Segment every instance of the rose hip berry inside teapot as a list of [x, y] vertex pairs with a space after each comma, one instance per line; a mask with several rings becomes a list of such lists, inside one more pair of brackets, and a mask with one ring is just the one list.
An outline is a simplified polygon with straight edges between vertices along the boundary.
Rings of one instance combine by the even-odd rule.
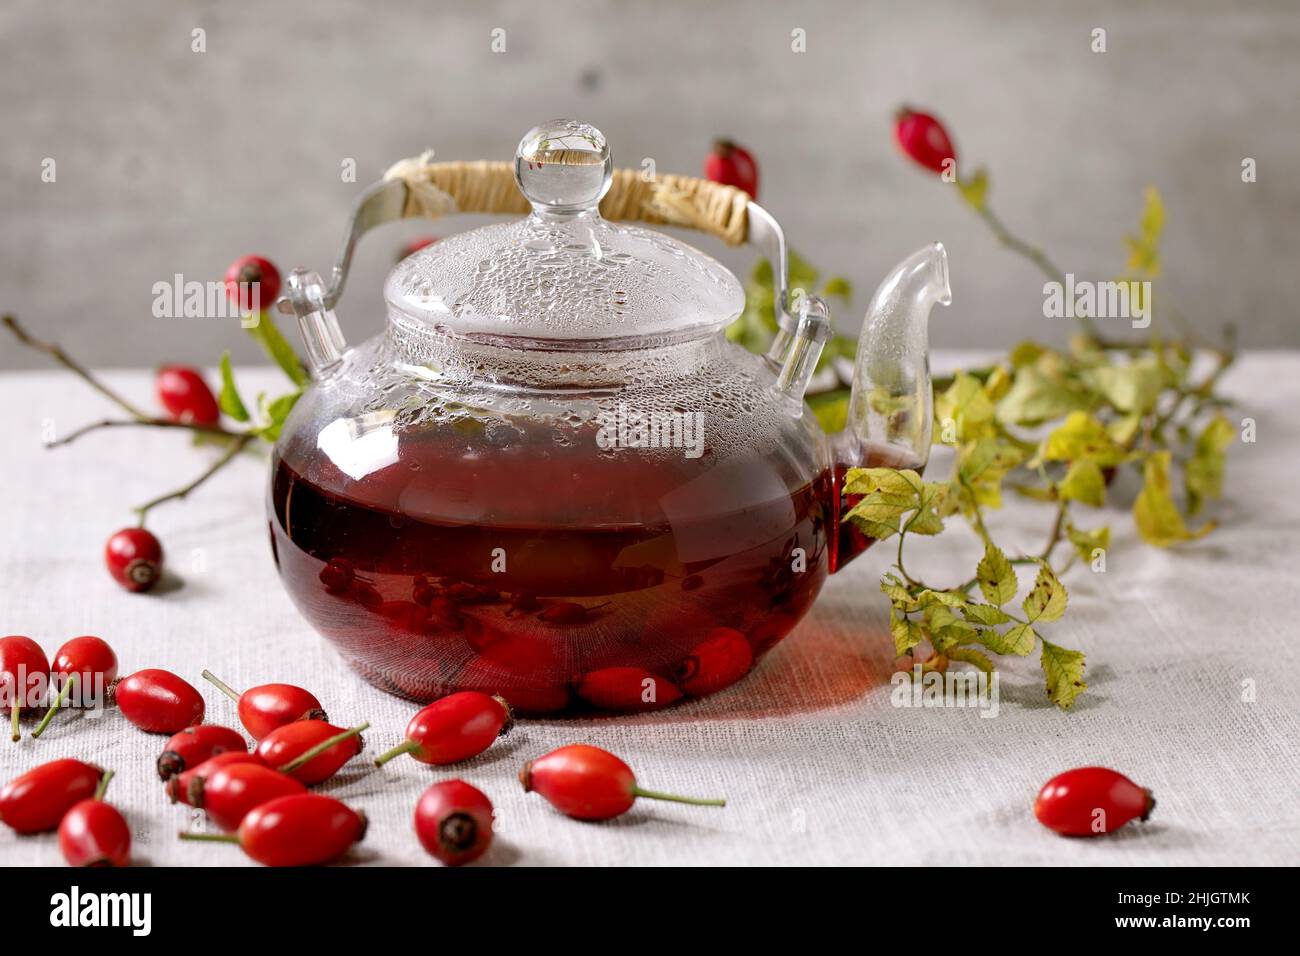
[[[907, 258], [877, 290], [862, 331], [846, 428], [828, 437], [802, 399], [831, 326], [825, 302], [787, 289], [785, 237], [773, 217], [736, 188], [676, 175], [647, 182], [638, 171], [614, 170], [603, 135], [586, 124], [554, 120], [529, 132], [511, 163], [401, 162], [359, 202], [331, 283], [297, 269], [279, 306], [300, 319], [314, 380], [288, 419], [275, 450], [269, 504], [273, 551], [285, 585], [302, 613], [370, 682], [419, 701], [467, 688], [502, 695], [522, 713], [649, 709], [717, 691], [741, 679], [806, 613], [826, 578], [873, 543], [840, 520], [852, 503], [840, 498], [841, 475], [851, 465], [925, 466], [932, 423], [925, 326], [932, 306], [949, 298], [944, 249], [935, 244]], [[345, 346], [334, 312], [359, 235], [384, 221], [453, 212], [511, 213], [517, 218], [446, 238], [402, 260], [386, 282], [387, 331], [355, 347]], [[744, 294], [736, 279], [709, 255], [630, 220], [695, 228], [730, 243], [751, 242], [773, 263], [779, 333], [766, 357], [728, 342], [723, 330], [742, 313]]]

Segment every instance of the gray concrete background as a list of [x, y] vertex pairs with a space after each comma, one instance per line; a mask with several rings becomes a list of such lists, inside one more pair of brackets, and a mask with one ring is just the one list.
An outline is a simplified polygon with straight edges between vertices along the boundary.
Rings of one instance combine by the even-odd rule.
[[[150, 365], [164, 359], [212, 364], [226, 346], [245, 362], [258, 353], [228, 322], [153, 319], [151, 285], [178, 272], [188, 279], [217, 279], [234, 256], [247, 251], [327, 271], [353, 199], [393, 161], [432, 145], [443, 158], [509, 158], [520, 134], [542, 119], [568, 114], [600, 125], [625, 166], [653, 156], [660, 170], [696, 173], [713, 136], [726, 133], [751, 147], [762, 166], [761, 200], [783, 221], [794, 245], [826, 270], [846, 274], [859, 288], [854, 308], [837, 319], [853, 328], [873, 286], [894, 261], [925, 241], [941, 238], [950, 250], [955, 303], [933, 326], [936, 346], [1005, 346], [1024, 336], [1062, 340], [1066, 326], [1042, 317], [1041, 280], [1033, 268], [1000, 249], [950, 191], [903, 160], [892, 146], [890, 116], [900, 102], [934, 109], [953, 130], [963, 163], [991, 167], [994, 205], [1004, 219], [1078, 275], [1109, 279], [1123, 264], [1122, 234], [1134, 227], [1144, 185], [1157, 184], [1169, 208], [1165, 250], [1169, 293], [1192, 323], [1208, 331], [1235, 320], [1247, 345], [1298, 346], [1296, 245], [1300, 8], [1296, 3], [968, 2], [865, 4], [580, 2], [356, 3], [305, 0], [271, 3], [6, 1], [0, 11], [0, 306], [98, 365]], [[369, 238], [339, 316], [354, 341], [381, 327], [381, 279], [404, 237], [454, 228], [449, 221], [434, 227], [406, 223]], [[0, 341], [0, 368], [32, 367], [43, 361]], [[340, 163], [349, 156], [358, 162], [358, 183], [340, 182]], [[1241, 183], [1242, 157], [1258, 160], [1259, 182]], [[1092, 28], [1107, 29], [1108, 53], [1090, 52]], [[189, 51], [194, 27], [207, 30], [207, 53]], [[790, 52], [793, 28], [807, 30], [807, 53]], [[505, 28], [507, 52], [491, 53], [490, 31]], [[723, 260], [744, 272], [753, 258], [726, 250]], [[41, 183], [41, 162], [57, 161], [57, 182]]]

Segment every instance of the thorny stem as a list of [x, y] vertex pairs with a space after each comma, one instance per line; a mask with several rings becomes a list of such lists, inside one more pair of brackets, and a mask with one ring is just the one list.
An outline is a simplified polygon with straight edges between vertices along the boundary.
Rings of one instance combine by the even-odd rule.
[[258, 436], [253, 432], [232, 431], [221, 426], [174, 421], [147, 413], [109, 387], [57, 345], [34, 337], [22, 327], [13, 315], [4, 315], [0, 321], [24, 346], [45, 354], [70, 371], [131, 416], [130, 420], [106, 419], [91, 423], [47, 444], [51, 448], [68, 444], [92, 431], [121, 427], [155, 427], [187, 430], [194, 433], [229, 438], [231, 442], [225, 453], [196, 479], [182, 488], [156, 498], [135, 509], [142, 527], [149, 510], [167, 501], [183, 499], [224, 466]]
[[182, 499], [196, 489], [227, 464], [247, 446], [256, 436], [246, 433], [238, 436], [231, 444], [224, 454], [195, 479], [183, 487], [172, 492], [157, 497], [133, 509], [139, 515], [140, 525], [143, 526], [147, 513], [155, 507], [169, 501]]
[[120, 427], [153, 427], [183, 429], [202, 434], [235, 438], [242, 437], [244, 433], [235, 432], [216, 425], [203, 425], [156, 417], [132, 419], [105, 419], [85, 425], [60, 438], [54, 439], [46, 444], [47, 449], [69, 444], [88, 433], [96, 430]]
[[[984, 220], [1000, 243], [1005, 247], [1027, 259], [1052, 281], [1065, 284], [1065, 273], [1040, 249], [1012, 234], [986, 203], [972, 204], [979, 216]], [[1114, 343], [1103, 342], [1089, 316], [1079, 315], [1077, 319], [1082, 331], [1094, 342], [1103, 347], [1114, 347]]]
[[30, 335], [12, 315], [5, 315], [0, 320], [23, 345], [46, 354], [82, 379], [119, 407], [135, 418], [143, 420], [152, 417], [118, 394], [103, 383], [55, 344], [42, 341]]
[[108, 386], [64, 351], [59, 345], [41, 340], [33, 336], [23, 328], [13, 315], [4, 315], [0, 320], [18, 340], [23, 345], [47, 355], [76, 375], [131, 416], [131, 420], [103, 420], [80, 428], [61, 439], [50, 442], [48, 448], [66, 444], [87, 433], [98, 429], [121, 426], [144, 426], [182, 429], [207, 434], [240, 438], [244, 433], [229, 430], [220, 426], [176, 421], [155, 416], [142, 410]]

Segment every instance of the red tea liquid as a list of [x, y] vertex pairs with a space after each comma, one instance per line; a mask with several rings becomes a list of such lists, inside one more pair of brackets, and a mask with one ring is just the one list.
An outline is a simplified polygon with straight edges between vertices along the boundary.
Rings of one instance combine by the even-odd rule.
[[[758, 458], [713, 468], [675, 453], [653, 457], [627, 452], [593, 457], [588, 449], [507, 447], [482, 457], [465, 447], [405, 440], [393, 462], [354, 478], [327, 461], [315, 461], [301, 470], [277, 459], [270, 492], [272, 546], [283, 581], [301, 611], [369, 681], [396, 694], [425, 701], [459, 689], [501, 694], [522, 713], [556, 713], [579, 709], [646, 710], [715, 691], [742, 678], [757, 660], [792, 629], [808, 609], [829, 573], [874, 543], [838, 520], [851, 503], [838, 500], [840, 468], [791, 489], [780, 463]], [[865, 463], [904, 466], [896, 457], [875, 453]]]

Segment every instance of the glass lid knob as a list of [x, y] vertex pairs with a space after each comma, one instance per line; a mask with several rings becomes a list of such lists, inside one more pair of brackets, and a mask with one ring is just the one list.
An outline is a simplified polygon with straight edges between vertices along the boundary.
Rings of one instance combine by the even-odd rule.
[[546, 122], [529, 131], [518, 144], [515, 161], [515, 177], [522, 192], [539, 214], [569, 214], [595, 209], [610, 186], [613, 168], [611, 156], [604, 134], [590, 124], [561, 119]]

